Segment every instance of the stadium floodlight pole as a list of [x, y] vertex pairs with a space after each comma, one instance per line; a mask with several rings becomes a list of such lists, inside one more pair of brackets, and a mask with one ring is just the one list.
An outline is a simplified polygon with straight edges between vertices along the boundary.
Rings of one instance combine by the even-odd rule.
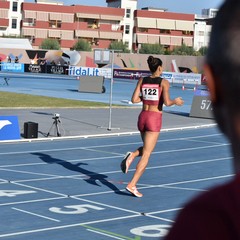
[[111, 76], [110, 87], [109, 104], [109, 121], [107, 130], [111, 131], [112, 129], [112, 102], [113, 90], [113, 86], [114, 70], [114, 54], [115, 52], [119, 52], [122, 50], [114, 50], [112, 49], [110, 50], [111, 54]]
[[[113, 87], [114, 69], [114, 53], [117, 52], [121, 52], [121, 50], [105, 49], [106, 50], [100, 49], [95, 49], [94, 52], [94, 60], [95, 64], [111, 64], [111, 74], [110, 85], [109, 104], [109, 118], [108, 125], [109, 126], [105, 127], [109, 131], [113, 129], [111, 125], [112, 125], [112, 105]], [[111, 57], [111, 62], [110, 60]], [[118, 127], [117, 129], [119, 129]]]

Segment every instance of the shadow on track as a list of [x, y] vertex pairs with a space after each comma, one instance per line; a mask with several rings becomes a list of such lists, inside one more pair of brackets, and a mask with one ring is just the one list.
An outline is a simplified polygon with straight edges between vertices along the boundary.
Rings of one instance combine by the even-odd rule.
[[87, 170], [80, 166], [89, 165], [86, 163], [81, 163], [73, 164], [67, 161], [62, 160], [54, 158], [53, 159], [50, 155], [41, 153], [31, 153], [34, 155], [39, 156], [40, 159], [46, 163], [51, 164], [57, 164], [62, 166], [67, 169], [71, 171], [74, 171], [83, 174], [87, 176], [87, 178], [83, 180], [90, 184], [101, 187], [97, 182], [98, 181], [112, 190], [117, 194], [122, 195], [124, 195], [133, 196], [127, 193], [123, 192], [122, 192], [111, 182], [107, 180], [108, 176], [103, 174], [101, 174], [91, 171]]

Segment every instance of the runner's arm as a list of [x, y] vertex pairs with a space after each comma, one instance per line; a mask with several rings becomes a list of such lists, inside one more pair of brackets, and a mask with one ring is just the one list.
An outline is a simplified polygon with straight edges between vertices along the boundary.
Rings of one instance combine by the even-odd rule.
[[169, 80], [163, 79], [162, 82], [163, 93], [164, 103], [166, 106], [170, 106], [175, 105], [182, 106], [184, 102], [181, 97], [178, 97], [172, 100], [170, 97], [169, 91], [170, 85], [168, 81]]
[[131, 99], [132, 103], [138, 103], [142, 101], [142, 98], [140, 94], [141, 94], [141, 87], [142, 81], [143, 79], [141, 78], [139, 79], [134, 91]]

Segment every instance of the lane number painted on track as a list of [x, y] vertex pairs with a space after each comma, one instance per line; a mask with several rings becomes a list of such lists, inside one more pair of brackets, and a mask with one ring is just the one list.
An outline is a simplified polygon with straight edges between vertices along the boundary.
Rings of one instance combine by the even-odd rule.
[[0, 197], [16, 197], [18, 195], [29, 194], [36, 193], [36, 191], [32, 191], [16, 190], [0, 190]]
[[55, 213], [66, 214], [81, 214], [85, 213], [89, 211], [89, 209], [98, 210], [104, 210], [104, 208], [103, 208], [88, 204], [84, 204], [80, 205], [74, 205], [64, 206], [64, 208], [53, 207], [49, 208], [50, 211]]
[[[130, 230], [131, 233], [136, 236], [141, 237], [153, 237], [155, 238], [162, 237], [166, 236], [168, 232], [171, 227], [171, 225], [167, 225], [161, 224], [159, 225], [148, 225], [134, 228]], [[83, 214], [89, 211], [90, 209], [99, 211], [101, 210], [105, 210], [105, 208], [104, 208], [89, 204], [82, 204], [80, 205], [73, 205], [63, 206], [62, 208], [58, 207], [53, 207], [49, 208], [49, 211], [60, 214], [70, 214], [68, 215], [75, 214]], [[110, 233], [109, 231], [108, 234]]]
[[148, 226], [143, 226], [132, 229], [131, 230], [130, 232], [135, 235], [143, 237], [163, 237], [167, 235], [169, 227], [170, 228], [172, 227], [169, 225], [146, 225]]

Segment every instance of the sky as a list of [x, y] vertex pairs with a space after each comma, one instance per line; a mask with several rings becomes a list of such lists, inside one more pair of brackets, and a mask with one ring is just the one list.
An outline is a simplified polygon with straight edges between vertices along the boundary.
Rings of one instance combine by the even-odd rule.
[[[168, 12], [188, 13], [197, 14], [201, 14], [201, 10], [205, 8], [218, 8], [223, 1], [224, 0], [138, 0], [138, 9], [145, 7], [164, 8], [168, 9]], [[70, 5], [74, 4], [79, 5], [100, 6], [107, 7], [106, 0], [92, 0], [88, 1], [84, 0], [58, 0], [64, 2], [64, 5]]]

